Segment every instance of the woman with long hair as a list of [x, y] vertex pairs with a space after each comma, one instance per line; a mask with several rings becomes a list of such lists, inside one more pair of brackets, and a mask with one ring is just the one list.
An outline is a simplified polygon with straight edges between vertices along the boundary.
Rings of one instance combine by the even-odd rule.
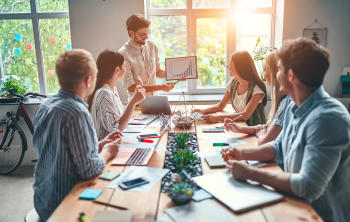
[[249, 134], [258, 136], [258, 143], [261, 144], [269, 142], [273, 140], [278, 136], [282, 129], [283, 125], [284, 110], [291, 100], [289, 96], [285, 96], [280, 90], [280, 85], [277, 79], [278, 66], [277, 65], [277, 57], [276, 52], [271, 52], [266, 58], [264, 66], [264, 75], [267, 84], [271, 86], [271, 95], [272, 99], [270, 112], [269, 114], [269, 118], [266, 124], [262, 125], [261, 124], [254, 126], [242, 126], [237, 124], [233, 121], [229, 119], [225, 120], [225, 129], [230, 131]]
[[110, 132], [117, 130], [123, 131], [126, 127], [136, 105], [140, 103], [145, 97], [145, 91], [142, 86], [137, 86], [134, 94], [128, 105], [124, 107], [119, 97], [118, 92], [115, 86], [118, 81], [123, 79], [125, 73], [124, 62], [124, 58], [122, 54], [108, 50], [104, 50], [97, 58], [97, 65], [98, 71], [97, 75], [96, 86], [92, 94], [88, 98], [87, 102], [96, 128], [97, 135], [99, 140], [105, 137]]
[[[209, 122], [223, 122], [225, 118], [235, 121], [246, 121], [248, 125], [265, 124], [264, 106], [266, 105], [266, 87], [259, 77], [255, 67], [254, 62], [250, 54], [246, 51], [240, 51], [232, 54], [228, 67], [230, 74], [233, 78], [228, 84], [224, 97], [219, 103], [207, 109], [196, 109], [192, 112], [198, 112], [205, 115], [202, 117]], [[236, 112], [234, 114], [224, 115], [211, 115], [209, 114], [222, 111], [231, 100], [232, 105]]]

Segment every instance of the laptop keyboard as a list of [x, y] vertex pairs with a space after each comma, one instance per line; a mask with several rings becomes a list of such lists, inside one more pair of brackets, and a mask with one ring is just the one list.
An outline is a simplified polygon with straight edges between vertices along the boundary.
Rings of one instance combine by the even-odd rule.
[[141, 165], [145, 159], [152, 150], [153, 149], [147, 148], [136, 148], [132, 155], [129, 158], [126, 163], [128, 165]]

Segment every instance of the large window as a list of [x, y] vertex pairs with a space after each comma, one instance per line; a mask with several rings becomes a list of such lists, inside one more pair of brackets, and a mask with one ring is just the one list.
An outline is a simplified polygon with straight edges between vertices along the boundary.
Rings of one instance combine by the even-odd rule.
[[0, 77], [2, 78], [8, 75], [15, 75], [21, 78], [28, 87], [28, 91], [39, 92], [45, 94], [52, 94], [57, 92], [59, 88], [57, 77], [55, 71], [55, 62], [59, 54], [72, 48], [70, 31], [68, 7], [68, 0], [0, 0]]
[[273, 46], [274, 27], [276, 0], [147, 0], [147, 16], [151, 21], [151, 39], [158, 45], [161, 64], [164, 69], [164, 61], [166, 57], [173, 57], [191, 55], [196, 55], [198, 64], [198, 80], [188, 80], [182, 84], [178, 84], [174, 91], [180, 92], [184, 91], [188, 93], [221, 93], [225, 91], [225, 87], [229, 79], [229, 74], [226, 67], [231, 53], [238, 50], [246, 50], [252, 53], [258, 38], [261, 38], [261, 44], [268, 46]]

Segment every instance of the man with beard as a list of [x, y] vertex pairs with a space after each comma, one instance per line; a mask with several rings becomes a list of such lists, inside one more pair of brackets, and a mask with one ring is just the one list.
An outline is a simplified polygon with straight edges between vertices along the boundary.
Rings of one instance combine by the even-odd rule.
[[[174, 88], [175, 83], [167, 83], [156, 85], [156, 77], [161, 78], [165, 78], [165, 71], [160, 68], [158, 53], [158, 48], [152, 41], [148, 40], [150, 21], [141, 15], [133, 14], [127, 19], [126, 23], [129, 39], [118, 51], [120, 53], [125, 57], [125, 62], [124, 64], [126, 72], [123, 81], [123, 87], [128, 90], [129, 93], [133, 93], [137, 85], [142, 85], [148, 95], [153, 95], [153, 92], [158, 91], [163, 91], [168, 92]], [[124, 105], [128, 102], [127, 98], [121, 98]]]

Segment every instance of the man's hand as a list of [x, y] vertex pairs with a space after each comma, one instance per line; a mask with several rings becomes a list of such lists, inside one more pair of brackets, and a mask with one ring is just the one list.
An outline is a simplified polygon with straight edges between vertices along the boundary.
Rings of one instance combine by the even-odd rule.
[[169, 92], [170, 91], [175, 87], [176, 83], [177, 82], [172, 82], [174, 83], [166, 83], [159, 86], [161, 86], [160, 89], [161, 90], [165, 92]]
[[221, 152], [222, 154], [223, 159], [227, 162], [230, 160], [241, 160], [242, 158], [241, 152], [240, 149], [239, 149], [235, 147], [229, 147], [227, 148], [223, 148]]
[[133, 104], [134, 103], [136, 105], [138, 104], [145, 99], [146, 94], [145, 90], [142, 86], [138, 85], [137, 85], [135, 89], [135, 92], [131, 100]]
[[110, 143], [116, 140], [121, 139], [121, 137], [124, 135], [118, 130], [115, 131], [110, 133], [104, 138], [104, 139], [100, 141], [98, 145], [99, 149], [98, 152], [102, 152], [101, 151], [105, 144]]
[[226, 129], [226, 130], [239, 133], [242, 132], [241, 126], [240, 126], [233, 121], [233, 120], [226, 118], [225, 117], [224, 124], [224, 129]]
[[115, 157], [118, 152], [120, 143], [121, 143], [121, 139], [120, 138], [118, 139], [113, 141], [105, 144], [102, 149], [101, 153], [104, 153], [105, 155], [107, 160], [111, 159], [111, 158]]
[[240, 161], [234, 160], [230, 160], [227, 165], [227, 167], [229, 171], [232, 175], [234, 179], [241, 180], [247, 180], [252, 172], [252, 167], [251, 167], [247, 164]]
[[221, 122], [223, 121], [223, 117], [221, 116], [217, 116], [209, 114], [207, 115], [203, 115], [202, 118], [208, 122], [211, 123], [216, 123]]

